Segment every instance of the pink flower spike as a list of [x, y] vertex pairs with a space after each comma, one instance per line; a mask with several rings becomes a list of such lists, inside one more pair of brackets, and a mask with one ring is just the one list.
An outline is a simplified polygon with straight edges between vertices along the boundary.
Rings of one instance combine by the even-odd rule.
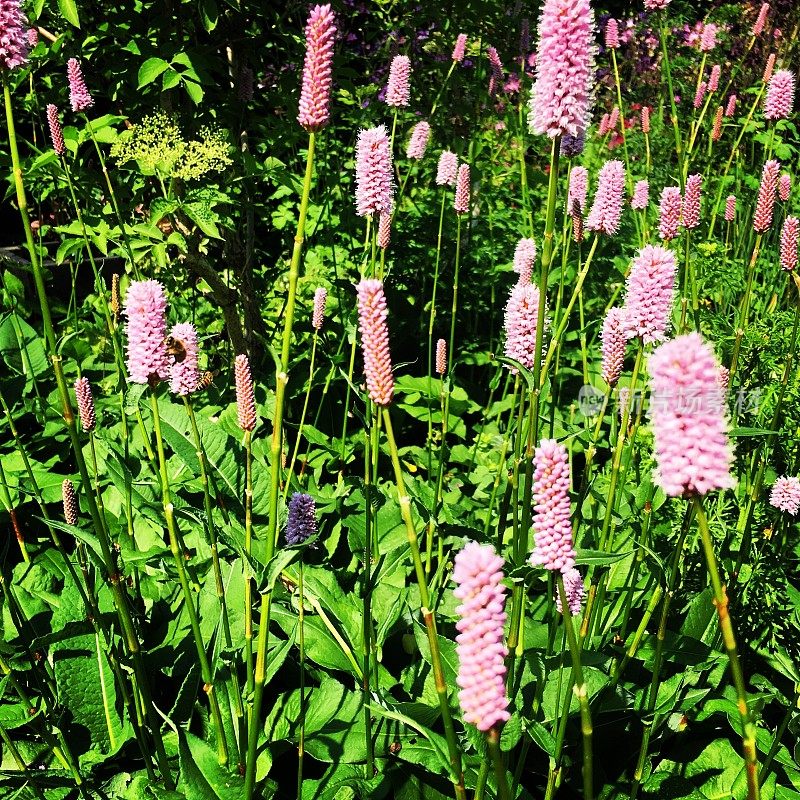
[[435, 360], [435, 370], [438, 375], [443, 376], [446, 371], [447, 359], [447, 347], [445, 339], [441, 338], [437, 340]]
[[411, 64], [409, 56], [399, 55], [392, 60], [390, 68], [390, 73], [388, 81], [385, 101], [389, 106], [396, 107], [408, 107], [410, 103], [410, 84]]
[[613, 235], [619, 230], [624, 199], [625, 179], [625, 171], [623, 163], [618, 160], [605, 162], [598, 175], [598, 185], [593, 204], [586, 223], [587, 229], [608, 235]]
[[736, 210], [736, 195], [729, 195], [726, 200], [726, 203], [724, 217], [727, 222], [733, 222], [735, 218]]
[[534, 239], [530, 238], [524, 238], [519, 240], [516, 247], [514, 257], [514, 271], [519, 274], [518, 282], [521, 284], [529, 284], [531, 281], [532, 270], [537, 254], [537, 247]]
[[34, 49], [38, 45], [39, 39], [39, 32], [37, 28], [33, 27], [28, 30], [26, 35], [27, 43], [30, 49]]
[[238, 354], [235, 359], [234, 366], [238, 425], [244, 431], [251, 432], [255, 429], [257, 417], [253, 381], [248, 357], [244, 354]]
[[390, 143], [386, 127], [382, 125], [366, 130], [360, 130], [356, 148], [356, 208], [358, 216], [366, 216], [380, 212], [392, 213], [394, 187]]
[[796, 477], [779, 477], [773, 485], [770, 495], [769, 501], [772, 506], [793, 516], [796, 516], [800, 510], [800, 480]]
[[167, 330], [166, 323], [166, 298], [163, 287], [157, 280], [132, 281], [126, 294], [124, 313], [127, 319], [126, 330], [128, 340], [127, 357], [127, 364], [130, 382], [139, 384], [156, 383], [161, 380], [169, 380], [170, 362], [165, 342]]
[[711, 136], [712, 141], [717, 142], [721, 137], [722, 133], [723, 111], [723, 107], [719, 105], [714, 117]]
[[699, 109], [702, 104], [704, 98], [707, 90], [707, 84], [705, 81], [701, 81], [698, 86], [693, 102], [693, 106], [695, 110]]
[[610, 127], [610, 116], [608, 113], [604, 113], [601, 118], [600, 122], [598, 126], [598, 136], [603, 137], [609, 133]]
[[196, 328], [190, 323], [180, 323], [173, 326], [170, 336], [177, 348], [174, 362], [171, 367], [170, 390], [180, 396], [187, 396], [196, 390], [200, 381], [201, 375], [198, 368], [198, 340]]
[[650, 108], [647, 106], [643, 106], [640, 113], [641, 119], [641, 127], [644, 134], [650, 134]]
[[0, 0], [0, 70], [11, 71], [21, 66], [27, 62], [29, 50], [28, 29], [28, 22], [20, 0]]
[[713, 23], [708, 23], [704, 25], [700, 43], [700, 50], [703, 52], [709, 52], [715, 48], [717, 43], [716, 38], [718, 30], [717, 26]]
[[467, 35], [463, 33], [458, 35], [452, 54], [452, 60], [458, 63], [462, 62], [465, 56], [467, 40]]
[[543, 566], [547, 569], [565, 572], [575, 566], [576, 554], [573, 545], [569, 492], [570, 484], [570, 472], [567, 452], [564, 446], [550, 438], [541, 441], [535, 452], [534, 459], [533, 492], [533, 523], [535, 547], [530, 559], [532, 565]]
[[327, 299], [327, 290], [323, 287], [318, 287], [315, 291], [312, 316], [312, 326], [316, 332], [320, 331], [323, 325], [324, 321]]
[[594, 17], [589, 0], [545, 0], [539, 24], [539, 42], [537, 52], [536, 79], [532, 94], [529, 122], [532, 132], [554, 138], [567, 134], [576, 136], [585, 131], [588, 125], [594, 78]]
[[766, 22], [770, 7], [769, 3], [763, 3], [761, 7], [757, 18], [752, 30], [753, 37], [757, 37], [763, 32]]
[[720, 387], [726, 395], [729, 389], [730, 379], [730, 370], [723, 365], [720, 365], [718, 371], [717, 379]]
[[620, 46], [619, 33], [619, 29], [617, 20], [613, 18], [609, 18], [605, 25], [604, 35], [605, 47], [608, 49], [616, 49]]
[[310, 12], [305, 30], [306, 42], [306, 50], [298, 117], [299, 124], [308, 131], [318, 131], [327, 125], [330, 119], [330, 107], [332, 80], [332, 63], [336, 32], [335, 18], [330, 5], [315, 5]]
[[75, 381], [74, 387], [81, 425], [84, 432], [89, 432], [95, 430], [96, 426], [96, 416], [93, 396], [90, 382], [86, 377], [82, 377]]
[[507, 650], [504, 644], [505, 609], [506, 589], [502, 583], [504, 562], [491, 545], [482, 545], [470, 540], [454, 559], [453, 579], [457, 586], [453, 594], [462, 603], [455, 609], [459, 617], [456, 627], [459, 632], [456, 638], [459, 667], [456, 682], [460, 690], [458, 696], [465, 721], [475, 725], [482, 732], [498, 727], [510, 718], [505, 683]]
[[766, 162], [763, 167], [761, 181], [757, 198], [753, 222], [754, 229], [758, 233], [764, 233], [771, 227], [776, 196], [780, 165], [778, 161], [773, 159]]
[[357, 286], [359, 325], [364, 362], [364, 369], [369, 397], [376, 405], [385, 407], [391, 404], [393, 398], [394, 386], [387, 321], [388, 311], [382, 282], [375, 279], [364, 279]]
[[381, 249], [386, 250], [390, 244], [391, 234], [392, 215], [390, 213], [380, 212], [377, 237], [377, 244]]
[[794, 271], [798, 263], [798, 244], [800, 241], [800, 219], [793, 216], [787, 216], [782, 226], [780, 242], [780, 264], [782, 269], [786, 271]]
[[490, 97], [494, 97], [498, 89], [503, 83], [503, 66], [496, 48], [490, 45], [487, 49], [487, 56], [490, 67], [490, 72], [489, 93]]
[[641, 180], [636, 183], [633, 196], [631, 202], [631, 207], [635, 210], [645, 210], [649, 203], [649, 182], [646, 180]]
[[76, 526], [78, 523], [78, 513], [79, 509], [78, 502], [73, 483], [69, 479], [65, 479], [62, 483], [62, 499], [65, 522], [70, 525]]
[[795, 96], [795, 76], [790, 70], [779, 70], [772, 75], [769, 81], [766, 97], [764, 103], [764, 117], [770, 120], [787, 119], [793, 111]]
[[92, 107], [94, 102], [87, 88], [84, 80], [80, 63], [77, 58], [70, 58], [67, 63], [67, 74], [70, 96], [70, 101], [73, 112], [82, 112]]
[[779, 199], [783, 202], [788, 202], [791, 192], [791, 177], [790, 173], [784, 173], [779, 177], [778, 190], [777, 188]]
[[773, 74], [774, 67], [776, 59], [776, 53], [771, 53], [768, 57], [762, 79], [765, 84], [769, 83]]
[[622, 371], [625, 356], [626, 342], [623, 323], [624, 313], [622, 308], [611, 308], [604, 319], [601, 334], [602, 369], [602, 377], [607, 384], [613, 387], [618, 381]]
[[456, 182], [458, 170], [458, 158], [456, 154], [450, 151], [446, 150], [441, 153], [438, 164], [436, 180], [437, 185], [442, 186], [446, 185], [453, 186]]
[[[572, 616], [581, 614], [583, 601], [585, 597], [585, 590], [582, 577], [578, 569], [574, 567], [562, 573], [564, 588], [564, 592], [566, 596], [569, 611]], [[560, 592], [556, 586], [555, 599], [556, 607], [559, 614], [563, 614]]]
[[728, 99], [724, 114], [726, 118], [727, 117], [731, 117], [735, 114], [737, 102], [737, 94], [732, 94]]
[[663, 10], [668, 6], [671, 0], [644, 0], [644, 6], [646, 10], [651, 11]]
[[407, 154], [408, 158], [416, 160], [421, 160], [425, 154], [430, 136], [431, 131], [429, 123], [423, 120], [417, 123], [413, 129], [407, 149]]
[[[506, 338], [504, 349], [505, 356], [518, 362], [528, 369], [533, 369], [536, 350], [536, 332], [539, 310], [540, 295], [538, 287], [530, 283], [524, 283], [520, 281], [511, 289], [505, 312], [505, 318], [504, 323]], [[516, 374], [518, 369], [510, 367], [512, 374]]]
[[65, 155], [66, 151], [62, 128], [59, 119], [57, 107], [53, 104], [48, 104], [46, 108], [46, 114], [48, 122], [53, 149], [57, 155], [61, 156]]
[[721, 66], [717, 64], [712, 67], [708, 83], [708, 92], [713, 93], [718, 90], [721, 73]]
[[623, 310], [622, 323], [626, 339], [640, 337], [645, 344], [661, 341], [665, 338], [674, 296], [674, 287], [677, 268], [674, 252], [663, 247], [647, 245], [640, 251], [633, 263], [626, 282], [626, 296]]
[[682, 210], [682, 223], [685, 228], [690, 230], [698, 227], [700, 219], [701, 193], [703, 177], [699, 174], [693, 174], [687, 178]]
[[655, 482], [669, 496], [703, 495], [713, 490], [733, 487], [735, 482], [731, 474], [732, 451], [728, 441], [724, 392], [718, 382], [718, 363], [711, 348], [697, 332], [678, 337], [660, 346], [650, 355], [649, 368], [651, 377], [650, 418], [654, 434], [654, 448], [657, 466], [654, 476]]
[[659, 210], [659, 237], [667, 241], [676, 238], [678, 234], [682, 204], [681, 192], [679, 187], [665, 187], [662, 191]]
[[454, 202], [454, 209], [459, 214], [463, 214], [468, 213], [470, 202], [470, 168], [468, 164], [461, 164], [458, 169]]
[[569, 183], [567, 209], [567, 213], [572, 217], [576, 210], [576, 202], [578, 213], [582, 213], [586, 206], [588, 190], [588, 170], [581, 166], [576, 166], [571, 169]]
[[620, 111], [619, 107], [615, 105], [609, 117], [608, 126], [608, 131], [612, 132], [616, 130], [619, 122], [620, 116]]

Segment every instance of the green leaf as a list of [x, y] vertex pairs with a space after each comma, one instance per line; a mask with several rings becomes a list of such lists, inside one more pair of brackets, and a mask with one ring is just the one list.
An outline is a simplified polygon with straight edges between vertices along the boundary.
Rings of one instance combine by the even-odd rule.
[[631, 555], [634, 551], [628, 551], [621, 553], [607, 553], [601, 550], [583, 549], [578, 549], [577, 552], [576, 564], [588, 566], [606, 566], [623, 560]]
[[178, 727], [180, 776], [177, 789], [184, 794], [187, 800], [240, 800], [244, 795], [244, 779], [237, 774], [232, 773], [218, 763], [216, 751], [203, 741], [191, 733], [185, 733]]
[[61, 15], [72, 25], [80, 29], [80, 25], [77, 7], [74, 0], [58, 0], [58, 4]]
[[169, 66], [168, 62], [161, 58], [157, 57], [150, 57], [140, 67], [138, 73], [138, 88], [141, 88], [154, 82], [158, 76], [162, 74]]

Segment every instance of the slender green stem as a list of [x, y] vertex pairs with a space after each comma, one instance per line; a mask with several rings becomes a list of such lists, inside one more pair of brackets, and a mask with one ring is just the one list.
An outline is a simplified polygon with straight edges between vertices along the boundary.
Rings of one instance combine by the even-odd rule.
[[163, 506], [168, 530], [170, 547], [175, 563], [187, 613], [195, 642], [203, 683], [203, 690], [207, 694], [215, 728], [219, 764], [225, 764], [228, 760], [228, 755], [226, 739], [212, 673], [204, 645], [198, 616], [188, 579], [180, 535], [174, 515], [174, 507], [171, 500], [169, 478], [162, 435], [156, 390], [151, 392], [151, 405], [158, 456]]
[[308, 409], [315, 371], [315, 363], [318, 338], [318, 332], [315, 330], [312, 340], [312, 347], [309, 370], [308, 384], [305, 396], [296, 438], [287, 473], [283, 495], [284, 501], [286, 500], [291, 484], [290, 478], [293, 474], [297, 456], [302, 438], [305, 421]]
[[461, 239], [462, 213], [457, 213], [457, 228], [454, 273], [452, 293], [450, 331], [448, 345], [448, 375], [452, 375], [456, 361], [455, 344], [456, 316], [457, 311], [459, 279], [461, 244]]
[[495, 727], [488, 731], [486, 741], [494, 768], [499, 800], [511, 800], [511, 795], [509, 789], [506, 770], [502, 753], [500, 749], [500, 730]]
[[302, 788], [305, 748], [306, 698], [305, 689], [305, 644], [304, 621], [304, 575], [302, 556], [298, 568], [299, 575], [298, 582], [298, 638], [300, 665], [300, 700], [297, 779], [297, 797], [302, 798]]
[[672, 78], [670, 61], [666, 38], [668, 30], [666, 20], [666, 13], [664, 13], [664, 20], [659, 27], [659, 30], [664, 70], [667, 80], [672, 124], [674, 133], [675, 147], [680, 185], [682, 192], [684, 187], [684, 179], [682, 145], [681, 137]]

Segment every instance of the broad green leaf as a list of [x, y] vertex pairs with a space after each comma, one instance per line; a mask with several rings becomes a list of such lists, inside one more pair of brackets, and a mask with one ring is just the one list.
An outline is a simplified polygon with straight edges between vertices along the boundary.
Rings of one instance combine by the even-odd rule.
[[80, 23], [76, 4], [74, 0], [58, 0], [58, 4], [61, 15], [72, 25], [77, 28], [80, 28]]
[[178, 790], [184, 794], [187, 800], [240, 800], [244, 795], [244, 779], [218, 763], [217, 751], [193, 734], [178, 728], [180, 771], [178, 785]]
[[138, 88], [141, 88], [154, 82], [158, 76], [162, 74], [169, 66], [168, 62], [161, 58], [157, 57], [150, 57], [140, 67], [138, 73]]

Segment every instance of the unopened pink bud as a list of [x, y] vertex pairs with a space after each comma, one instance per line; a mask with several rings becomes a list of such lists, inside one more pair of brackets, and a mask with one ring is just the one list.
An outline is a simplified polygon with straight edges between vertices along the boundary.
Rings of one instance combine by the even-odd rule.
[[88, 432], [93, 431], [96, 427], [96, 418], [94, 402], [91, 386], [89, 381], [86, 377], [82, 377], [75, 381], [74, 387], [81, 425], [84, 432]]
[[64, 517], [67, 524], [74, 526], [78, 525], [78, 502], [73, 483], [69, 479], [65, 479], [62, 483], [62, 497]]
[[489, 93], [490, 97], [494, 97], [498, 89], [503, 83], [503, 66], [498, 53], [494, 47], [490, 46], [487, 49], [487, 56], [490, 68], [490, 72]]
[[698, 86], [696, 92], [693, 102], [693, 107], [697, 110], [701, 106], [706, 93], [707, 88], [707, 84], [705, 81], [701, 81]]
[[624, 363], [626, 344], [626, 339], [623, 328], [623, 321], [624, 313], [622, 308], [611, 308], [607, 314], [604, 320], [601, 332], [602, 376], [609, 386], [614, 386], [619, 379]]
[[773, 159], [766, 162], [763, 167], [761, 181], [757, 198], [753, 222], [754, 230], [759, 233], [764, 233], [771, 227], [776, 196], [780, 165], [778, 161]]
[[755, 37], [759, 36], [763, 31], [765, 26], [770, 7], [769, 3], [763, 3], [761, 7], [757, 18], [752, 30], [752, 35]]
[[234, 365], [238, 423], [241, 430], [251, 432], [255, 429], [257, 416], [253, 381], [248, 357], [244, 354], [238, 354], [235, 359]]
[[305, 31], [306, 39], [306, 51], [299, 108], [298, 121], [307, 131], [318, 131], [328, 124], [330, 117], [330, 105], [332, 81], [332, 63], [336, 32], [335, 18], [330, 5], [315, 5], [309, 15]]
[[732, 94], [728, 99], [724, 114], [727, 117], [731, 117], [735, 114], [737, 103], [737, 94]]
[[769, 83], [772, 76], [776, 59], [776, 53], [771, 53], [768, 57], [762, 79], [764, 83]]
[[703, 177], [699, 174], [693, 174], [687, 178], [682, 210], [682, 223], [685, 228], [690, 230], [698, 227], [700, 219], [701, 195]]
[[66, 153], [65, 145], [62, 128], [59, 120], [57, 107], [52, 104], [47, 104], [46, 112], [53, 149], [57, 155], [62, 156]]
[[392, 215], [390, 213], [380, 212], [377, 237], [377, 243], [380, 248], [385, 250], [389, 247], [391, 236]]
[[446, 350], [447, 348], [445, 339], [441, 338], [437, 342], [436, 349], [435, 368], [437, 373], [441, 376], [446, 372], [446, 367], [447, 355]]
[[608, 123], [608, 131], [611, 132], [615, 131], [619, 122], [620, 116], [620, 111], [619, 107], [615, 105], [610, 115]]
[[721, 138], [722, 133], [723, 111], [723, 107], [719, 106], [716, 111], [712, 127], [711, 139], [715, 142]]
[[795, 271], [798, 261], [798, 244], [800, 241], [800, 221], [797, 217], [787, 216], [782, 226], [780, 244], [780, 264], [782, 269], [786, 271]]
[[659, 237], [667, 241], [677, 237], [679, 228], [682, 203], [681, 192], [679, 187], [665, 187], [662, 191], [659, 209]]
[[357, 286], [359, 326], [364, 362], [364, 369], [369, 397], [376, 405], [385, 407], [391, 404], [393, 398], [394, 384], [387, 321], [388, 311], [382, 282], [375, 279], [364, 279]]
[[647, 106], [643, 106], [641, 110], [641, 126], [643, 133], [648, 134], [650, 133], [650, 108]]
[[577, 213], [582, 213], [586, 206], [586, 202], [588, 193], [588, 170], [581, 166], [576, 166], [571, 169], [569, 183], [567, 207], [567, 213], [572, 216], [575, 212], [577, 203]]
[[461, 164], [458, 169], [454, 202], [455, 211], [460, 214], [468, 213], [470, 202], [470, 168], [468, 164]]
[[458, 35], [452, 54], [452, 60], [459, 63], [463, 61], [466, 51], [467, 35], [463, 33]]
[[778, 193], [779, 199], [783, 202], [788, 202], [791, 194], [791, 175], [788, 173], [784, 173], [779, 177], [778, 188]]
[[717, 64], [712, 67], [708, 83], [708, 92], [713, 93], [718, 90], [721, 73], [721, 66]]
[[736, 195], [729, 195], [726, 200], [725, 212], [724, 216], [726, 221], [733, 222], [735, 218], [736, 210]]

